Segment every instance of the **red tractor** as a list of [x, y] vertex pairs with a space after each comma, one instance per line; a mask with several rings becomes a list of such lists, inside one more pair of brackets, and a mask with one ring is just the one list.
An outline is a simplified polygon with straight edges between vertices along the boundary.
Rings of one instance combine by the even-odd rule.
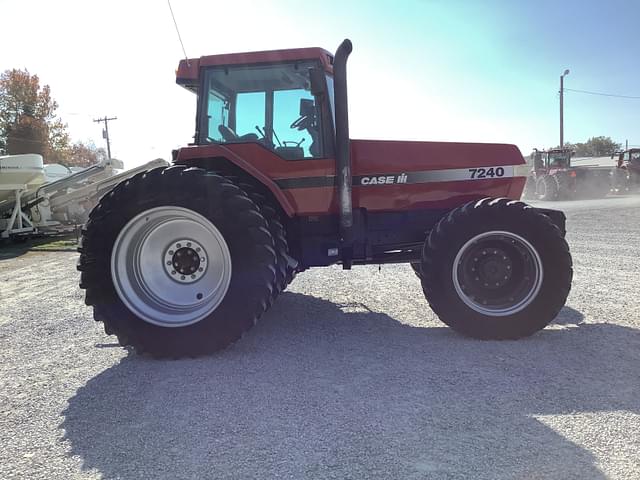
[[[514, 339], [531, 335], [552, 321], [564, 304], [572, 284], [572, 262], [565, 236], [565, 216], [559, 211], [533, 208], [519, 201], [525, 179], [514, 175], [514, 168], [525, 161], [514, 145], [351, 140], [348, 129], [346, 62], [353, 46], [346, 39], [334, 55], [320, 48], [310, 48], [208, 56], [180, 61], [176, 82], [196, 94], [198, 104], [194, 143], [173, 152], [173, 166], [146, 171], [120, 184], [102, 198], [83, 230], [78, 267], [87, 304], [93, 307], [94, 318], [123, 344], [158, 357], [194, 356], [220, 350], [240, 338], [272, 304], [299, 271], [341, 263], [344, 270], [356, 265], [416, 262], [426, 300], [442, 321], [460, 333], [480, 339]], [[381, 117], [393, 121], [393, 109]]]
[[576, 198], [602, 198], [611, 190], [611, 168], [594, 165], [582, 165], [578, 166], [572, 165], [573, 150], [564, 148], [541, 151], [535, 149], [531, 156], [533, 160], [533, 168], [527, 180], [523, 194], [524, 199], [537, 199], [546, 201], [575, 199]]
[[617, 167], [613, 173], [614, 178], [613, 182], [615, 191], [619, 193], [634, 192], [640, 190], [640, 148], [632, 148], [612, 155], [613, 158], [618, 155]]

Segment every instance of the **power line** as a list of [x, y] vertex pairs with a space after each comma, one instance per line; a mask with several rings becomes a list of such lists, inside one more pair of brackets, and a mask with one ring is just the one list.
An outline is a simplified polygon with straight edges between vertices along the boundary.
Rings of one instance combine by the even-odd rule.
[[576, 89], [564, 88], [565, 91], [568, 91], [593, 95], [611, 97], [619, 98], [634, 99], [640, 99], [640, 96], [632, 96], [613, 94], [600, 92], [596, 92]]
[[190, 67], [190, 66], [188, 58], [179, 30], [176, 19], [171, 6], [170, 0], [167, 0], [170, 11], [175, 27], [178, 36], [183, 52], [184, 53], [186, 62], [188, 67]]

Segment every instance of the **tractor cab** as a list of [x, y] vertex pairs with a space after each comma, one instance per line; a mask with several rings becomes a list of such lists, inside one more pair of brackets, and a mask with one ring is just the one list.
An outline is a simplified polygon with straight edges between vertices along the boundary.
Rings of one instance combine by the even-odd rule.
[[551, 149], [543, 153], [544, 161], [544, 167], [549, 170], [554, 169], [566, 169], [570, 168], [571, 164], [571, 158], [573, 155], [573, 151], [569, 149]]
[[640, 169], [640, 148], [633, 148], [619, 153], [618, 160], [618, 166], [620, 167], [624, 166], [633, 168]]
[[334, 108], [332, 55], [322, 49], [311, 48], [227, 55], [216, 55], [181, 61], [177, 74], [177, 82], [198, 94], [198, 107], [195, 143], [199, 145], [255, 142], [267, 148], [285, 160], [298, 160], [329, 157], [333, 155]]
[[533, 171], [539, 173], [544, 173], [550, 170], [567, 169], [571, 167], [571, 158], [573, 155], [573, 151], [569, 149], [562, 149], [540, 150], [535, 149], [532, 154], [533, 164]]

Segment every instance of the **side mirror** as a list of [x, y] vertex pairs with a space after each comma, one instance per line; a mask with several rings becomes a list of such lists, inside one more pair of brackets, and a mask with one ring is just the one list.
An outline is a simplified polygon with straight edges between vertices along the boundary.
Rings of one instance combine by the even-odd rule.
[[323, 69], [317, 67], [309, 69], [310, 79], [310, 88], [312, 95], [317, 96], [324, 94], [326, 89], [325, 74]]
[[313, 117], [315, 114], [315, 110], [314, 101], [310, 99], [300, 99], [300, 109], [299, 113], [300, 117]]

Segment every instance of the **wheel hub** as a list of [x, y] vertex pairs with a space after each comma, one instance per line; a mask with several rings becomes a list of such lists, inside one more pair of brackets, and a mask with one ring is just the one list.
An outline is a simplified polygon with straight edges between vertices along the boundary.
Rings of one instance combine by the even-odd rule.
[[182, 239], [171, 243], [171, 244], [166, 250], [164, 257], [164, 269], [170, 276], [174, 280], [181, 283], [189, 283], [194, 282], [201, 278], [205, 273], [206, 267], [206, 252], [201, 244], [193, 240]]
[[211, 221], [193, 210], [172, 206], [153, 208], [139, 214], [126, 224], [115, 241], [111, 258], [111, 272], [114, 286], [119, 297], [129, 310], [148, 323], [164, 327], [182, 327], [196, 323], [210, 314], [219, 306], [225, 297], [231, 281], [232, 269], [231, 255], [223, 235]]
[[503, 287], [510, 279], [512, 275], [512, 260], [500, 249], [483, 249], [474, 255], [472, 270], [478, 274], [472, 279], [480, 286], [492, 289]]
[[477, 235], [465, 243], [456, 256], [453, 266], [453, 281], [456, 291], [465, 304], [472, 309], [485, 315], [498, 316], [512, 315], [522, 310], [534, 300], [541, 287], [543, 275], [542, 263], [538, 254], [532, 245], [524, 238], [511, 232], [501, 231], [491, 231]]

